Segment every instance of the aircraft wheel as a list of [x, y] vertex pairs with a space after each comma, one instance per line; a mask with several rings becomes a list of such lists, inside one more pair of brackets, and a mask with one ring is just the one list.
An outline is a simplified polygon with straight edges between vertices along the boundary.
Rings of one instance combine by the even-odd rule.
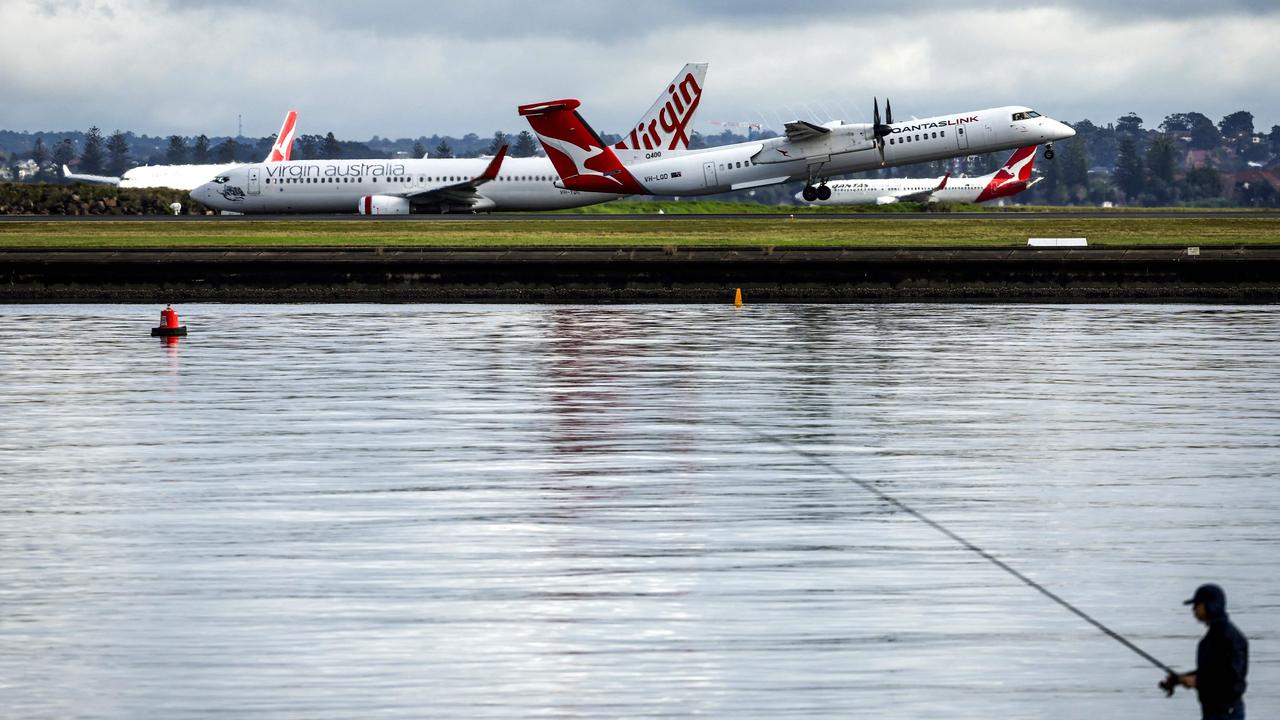
[[826, 184], [820, 186], [816, 188], [817, 199], [824, 201], [831, 199], [832, 191]]
[[1045, 160], [1053, 160], [1055, 156], [1054, 148], [1050, 147], [1046, 147], [1044, 154]]
[[805, 201], [812, 202], [818, 198], [818, 192], [812, 185], [807, 185], [802, 192], [802, 196]]

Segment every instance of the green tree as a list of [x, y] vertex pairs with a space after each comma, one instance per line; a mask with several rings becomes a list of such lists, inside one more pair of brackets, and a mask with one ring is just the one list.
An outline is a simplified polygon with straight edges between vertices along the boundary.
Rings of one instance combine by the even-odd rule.
[[1271, 153], [1275, 156], [1280, 156], [1280, 125], [1273, 126], [1268, 137], [1271, 148]]
[[1218, 198], [1222, 196], [1222, 181], [1220, 173], [1211, 164], [1188, 171], [1184, 180], [1185, 194], [1187, 198], [1195, 200]]
[[1061, 158], [1057, 160], [1058, 168], [1063, 184], [1073, 191], [1078, 189], [1081, 193], [1087, 191], [1089, 179], [1088, 174], [1089, 163], [1086, 144], [1084, 140], [1079, 138], [1074, 138], [1058, 144], [1063, 151]]
[[49, 152], [41, 136], [37, 136], [32, 149], [31, 158], [38, 166], [42, 172], [45, 165], [49, 159]]
[[99, 128], [93, 125], [86, 135], [78, 169], [84, 174], [101, 174], [103, 169], [103, 137]]
[[518, 135], [511, 152], [511, 156], [519, 158], [536, 156], [537, 148], [537, 144], [532, 134], [527, 130], [523, 130]]
[[110, 174], [116, 177], [122, 177], [127, 166], [129, 146], [125, 134], [117, 129], [110, 137], [106, 144], [108, 162], [107, 169]]
[[318, 136], [312, 135], [304, 135], [297, 138], [297, 151], [300, 157], [297, 159], [317, 159], [320, 151], [319, 146], [319, 140]]
[[1219, 130], [1210, 119], [1202, 114], [1193, 112], [1186, 115], [1191, 125], [1191, 149], [1212, 150], [1221, 146], [1222, 138]]
[[328, 132], [322, 142], [320, 151], [323, 159], [340, 159], [342, 155], [342, 149], [333, 132]]
[[1272, 184], [1264, 178], [1259, 177], [1253, 180], [1245, 181], [1237, 183], [1236, 188], [1237, 197], [1240, 204], [1251, 207], [1275, 207], [1280, 204], [1280, 195]]
[[1142, 193], [1145, 186], [1143, 163], [1138, 153], [1136, 144], [1132, 137], [1125, 136], [1120, 141], [1115, 174], [1119, 189], [1130, 199], [1136, 198]]
[[168, 144], [166, 150], [166, 160], [168, 164], [175, 165], [186, 164], [187, 150], [184, 137], [177, 135], [171, 135], [168, 139]]
[[435, 158], [450, 158], [454, 157], [453, 150], [451, 146], [446, 142], [448, 141], [442, 139], [433, 152]]
[[193, 149], [192, 160], [194, 164], [208, 164], [210, 160], [210, 143], [209, 139], [206, 135], [202, 134], [196, 138]]
[[502, 147], [504, 145], [508, 145], [510, 140], [508, 135], [499, 130], [495, 132], [492, 140], [488, 148], [488, 155], [496, 155]]
[[1166, 134], [1160, 134], [1153, 141], [1147, 155], [1147, 166], [1152, 178], [1168, 183], [1173, 183], [1176, 161], [1176, 147], [1172, 138]]
[[240, 152], [240, 146], [235, 138], [229, 138], [215, 149], [215, 157], [219, 163], [235, 163]]
[[1115, 131], [1132, 136], [1137, 136], [1142, 133], [1142, 129], [1143, 119], [1131, 111], [1117, 120]]
[[426, 154], [426, 150], [424, 145], [419, 141], [415, 141], [412, 149], [412, 153], [414, 158], [423, 158]]
[[1242, 110], [1225, 116], [1219, 123], [1218, 128], [1223, 137], [1236, 139], [1251, 137], [1254, 131], [1254, 119], [1252, 113]]
[[75, 156], [73, 144], [71, 138], [65, 138], [55, 146], [52, 156], [55, 167], [55, 172], [60, 172], [62, 167], [68, 165], [73, 161]]

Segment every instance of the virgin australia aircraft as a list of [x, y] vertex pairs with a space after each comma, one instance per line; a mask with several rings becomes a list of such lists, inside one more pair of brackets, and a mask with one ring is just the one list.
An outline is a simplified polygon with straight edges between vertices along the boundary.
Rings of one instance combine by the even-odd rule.
[[[813, 205], [883, 205], [901, 202], [944, 202], [981, 203], [1017, 195], [1039, 182], [1042, 178], [1031, 179], [1032, 168], [1038, 147], [1033, 145], [1016, 150], [1002, 167], [990, 174], [973, 178], [951, 178], [949, 174], [939, 178], [903, 178], [836, 181], [829, 183], [830, 200], [812, 200]], [[803, 193], [796, 193], [796, 200], [803, 200]]]
[[[81, 182], [118, 185], [123, 188], [169, 188], [189, 191], [207, 182], [209, 178], [239, 166], [240, 162], [219, 164], [190, 164], [141, 166], [128, 170], [120, 177], [74, 174], [64, 164], [63, 171], [65, 179]], [[297, 116], [296, 111], [289, 111], [274, 143], [264, 163], [288, 161], [290, 157]]]
[[587, 192], [657, 195], [705, 195], [803, 180], [807, 183], [802, 194], [805, 200], [831, 199], [830, 177], [877, 168], [904, 165], [1047, 143], [1046, 158], [1052, 158], [1052, 142], [1074, 136], [1073, 128], [1022, 106], [1009, 106], [894, 123], [890, 107], [886, 102], [886, 120], [882, 124], [877, 101], [873, 123], [846, 124], [838, 120], [821, 125], [797, 120], [786, 125], [786, 136], [676, 154], [659, 151], [614, 150], [606, 146], [577, 111], [580, 101], [569, 99], [521, 106], [518, 112], [526, 117], [560, 174], [562, 188]]
[[[356, 213], [368, 215], [431, 212], [562, 209], [601, 203], [620, 197], [620, 192], [585, 192], [557, 185], [556, 169], [548, 158], [504, 158], [504, 151], [494, 158], [463, 159], [347, 160], [296, 161], [285, 163], [246, 165], [224, 172], [192, 191], [191, 198], [218, 210], [242, 213]], [[663, 90], [648, 112], [615, 147], [624, 152], [677, 152], [688, 148], [688, 129], [700, 103], [707, 64], [687, 64]]]

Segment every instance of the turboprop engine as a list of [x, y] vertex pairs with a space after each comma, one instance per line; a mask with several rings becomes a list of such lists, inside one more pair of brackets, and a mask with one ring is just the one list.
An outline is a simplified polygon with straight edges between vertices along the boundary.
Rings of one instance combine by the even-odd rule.
[[383, 195], [369, 195], [359, 198], [357, 212], [362, 215], [410, 215], [411, 207], [409, 200], [403, 197]]

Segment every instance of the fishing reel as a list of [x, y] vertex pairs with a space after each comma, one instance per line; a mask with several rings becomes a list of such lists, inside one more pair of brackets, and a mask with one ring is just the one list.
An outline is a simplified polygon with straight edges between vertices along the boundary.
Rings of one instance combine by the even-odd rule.
[[1181, 678], [1178, 674], [1170, 672], [1167, 677], [1158, 684], [1161, 689], [1165, 691], [1166, 697], [1171, 697], [1174, 695], [1176, 688], [1182, 684]]

